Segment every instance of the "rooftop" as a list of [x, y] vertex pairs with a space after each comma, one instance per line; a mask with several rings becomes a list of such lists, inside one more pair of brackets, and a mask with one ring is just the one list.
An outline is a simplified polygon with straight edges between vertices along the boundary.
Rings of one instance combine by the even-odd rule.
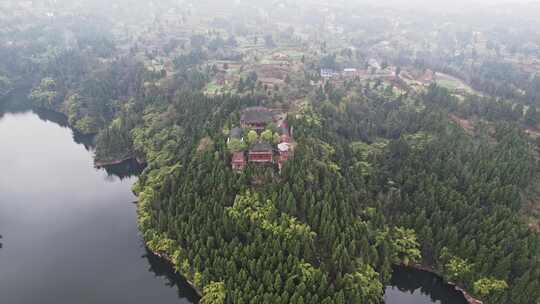
[[272, 151], [273, 149], [271, 145], [267, 142], [263, 141], [257, 141], [250, 146], [250, 152], [263, 152]]
[[280, 143], [278, 146], [279, 151], [281, 152], [285, 152], [289, 151], [290, 147], [288, 143]]
[[232, 138], [237, 139], [241, 139], [243, 134], [243, 132], [241, 128], [235, 127], [236, 128], [232, 128], [229, 133], [229, 137]]
[[242, 113], [241, 121], [245, 123], [271, 123], [273, 120], [273, 115], [272, 111], [266, 108], [262, 107], [255, 107], [251, 108], [246, 108]]

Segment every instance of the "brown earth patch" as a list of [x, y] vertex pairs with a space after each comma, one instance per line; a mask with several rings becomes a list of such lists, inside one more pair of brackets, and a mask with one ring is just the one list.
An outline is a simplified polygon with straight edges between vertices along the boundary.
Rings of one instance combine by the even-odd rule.
[[286, 76], [289, 72], [290, 70], [289, 68], [285, 66], [275, 65], [259, 65], [255, 67], [255, 71], [256, 71], [260, 78], [277, 79], [279, 79], [284, 80]]
[[540, 196], [537, 194], [524, 194], [523, 196], [524, 206], [522, 210], [522, 214], [525, 221], [529, 228], [530, 229], [537, 232], [540, 232]]
[[449, 114], [449, 118], [455, 123], [464, 129], [467, 133], [472, 134], [474, 134], [473, 133], [475, 129], [474, 124], [471, 120], [466, 120], [468, 119], [461, 118], [454, 114]]

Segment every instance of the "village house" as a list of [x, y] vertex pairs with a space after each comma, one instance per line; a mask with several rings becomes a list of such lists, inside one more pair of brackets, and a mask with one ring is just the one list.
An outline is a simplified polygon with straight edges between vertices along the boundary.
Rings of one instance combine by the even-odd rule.
[[358, 70], [354, 68], [345, 68], [342, 73], [343, 77], [349, 78], [353, 78], [357, 76], [359, 76]]
[[270, 123], [274, 122], [274, 115], [272, 111], [264, 107], [251, 107], [253, 108], [248, 108], [243, 111], [241, 117], [241, 124], [242, 128], [254, 129], [259, 132], [265, 129]]
[[252, 163], [273, 163], [273, 150], [272, 146], [268, 143], [263, 141], [257, 141], [250, 146], [248, 154], [248, 161]]
[[333, 77], [337, 76], [337, 73], [332, 69], [321, 69], [320, 72], [321, 77], [325, 79], [333, 78]]

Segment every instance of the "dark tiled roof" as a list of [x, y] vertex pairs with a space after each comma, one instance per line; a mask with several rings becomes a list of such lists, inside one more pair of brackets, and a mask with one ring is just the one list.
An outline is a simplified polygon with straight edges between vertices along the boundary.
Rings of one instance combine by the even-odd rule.
[[262, 107], [254, 107], [252, 108], [248, 108], [243, 111], [242, 114], [241, 120], [245, 123], [271, 123], [273, 120], [273, 113], [269, 109]]
[[229, 137], [231, 138], [240, 139], [242, 138], [243, 132], [241, 128], [236, 127], [232, 129], [231, 129], [229, 133]]
[[250, 151], [255, 152], [261, 152], [272, 151], [273, 149], [271, 145], [267, 142], [263, 141], [257, 141], [250, 146]]

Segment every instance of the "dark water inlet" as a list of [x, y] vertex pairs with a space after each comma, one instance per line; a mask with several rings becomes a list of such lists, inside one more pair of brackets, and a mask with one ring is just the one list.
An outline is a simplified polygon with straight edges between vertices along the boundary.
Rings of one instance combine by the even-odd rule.
[[395, 267], [390, 285], [386, 287], [385, 294], [385, 304], [430, 304], [434, 303], [439, 304], [468, 304], [462, 294], [458, 292], [451, 286], [443, 281], [443, 279], [431, 273], [424, 271], [406, 267]]
[[131, 165], [112, 167], [109, 171], [94, 169], [90, 144], [77, 137], [51, 113], [40, 113], [18, 110], [14, 112], [0, 112], [0, 233], [3, 237], [0, 241], [4, 246], [0, 250], [0, 303], [12, 304], [113, 303], [195, 303], [198, 297], [179, 276], [173, 274], [167, 264], [148, 253], [141, 240], [136, 224], [136, 207], [131, 188], [136, 179], [134, 169]]

